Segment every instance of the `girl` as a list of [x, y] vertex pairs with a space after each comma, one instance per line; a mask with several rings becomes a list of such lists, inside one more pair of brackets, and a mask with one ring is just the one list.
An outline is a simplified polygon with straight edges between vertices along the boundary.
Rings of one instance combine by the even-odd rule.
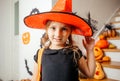
[[[45, 48], [42, 58], [42, 81], [78, 81], [78, 67], [82, 73], [89, 77], [92, 77], [94, 73], [95, 67], [95, 62], [93, 53], [94, 41], [93, 39], [89, 37], [85, 37], [85, 40], [83, 40], [83, 43], [86, 49], [87, 53], [87, 63], [86, 60], [82, 54], [78, 47], [73, 45], [71, 34], [72, 30], [72, 28], [71, 26], [60, 22], [52, 21], [48, 21], [46, 29], [46, 35], [41, 39], [45, 39], [46, 41], [43, 40], [42, 42]], [[38, 70], [37, 59], [37, 54], [35, 57], [36, 64], [35, 65], [35, 73], [33, 77], [33, 81], [38, 81], [36, 80], [35, 80], [38, 73], [37, 68]], [[49, 44], [45, 45], [45, 42], [48, 42], [49, 40]]]
[[[56, 3], [55, 7], [53, 7], [52, 11], [29, 16], [25, 18], [25, 24], [29, 27], [42, 29], [42, 28], [46, 29], [46, 32], [43, 38], [42, 39], [42, 45], [44, 45], [44, 50], [42, 56], [41, 62], [42, 66], [42, 70], [40, 71], [37, 70], [39, 69], [38, 66], [39, 64], [37, 63], [38, 57], [38, 53], [35, 55], [34, 60], [36, 61], [35, 66], [34, 72], [33, 76], [32, 81], [37, 81], [36, 77], [38, 77], [38, 73], [42, 72], [41, 73], [41, 77], [40, 81], [79, 81], [78, 76], [78, 72], [79, 70], [85, 75], [88, 77], [93, 77], [95, 69], [95, 61], [93, 51], [93, 49], [95, 41], [89, 36], [92, 36], [92, 31], [89, 25], [80, 17], [76, 15], [71, 12], [71, 0], [59, 0], [58, 3]], [[86, 50], [87, 56], [87, 58], [85, 59], [81, 51], [78, 47], [73, 44], [72, 38], [72, 34], [76, 34], [85, 36], [85, 39], [83, 40], [83, 44]], [[61, 3], [63, 6], [63, 2], [65, 6], [64, 7], [60, 6]], [[57, 5], [59, 4], [59, 8]], [[65, 9], [62, 9], [63, 8]]]

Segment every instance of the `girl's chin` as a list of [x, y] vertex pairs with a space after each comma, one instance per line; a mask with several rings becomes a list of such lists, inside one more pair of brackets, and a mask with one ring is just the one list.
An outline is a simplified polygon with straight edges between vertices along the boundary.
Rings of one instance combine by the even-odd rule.
[[54, 44], [52, 45], [58, 46], [62, 46], [63, 48], [64, 44], [63, 43], [55, 42], [51, 44]]
[[58, 46], [62, 46], [64, 45], [59, 43], [55, 43], [53, 45]]

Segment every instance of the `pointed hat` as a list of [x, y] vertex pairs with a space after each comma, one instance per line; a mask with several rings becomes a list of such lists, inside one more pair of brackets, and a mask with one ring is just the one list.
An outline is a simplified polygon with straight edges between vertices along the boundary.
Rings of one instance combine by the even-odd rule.
[[51, 11], [47, 12], [39, 13], [31, 15], [28, 16], [24, 18], [24, 22], [26, 25], [27, 26], [31, 28], [45, 29], [46, 22], [49, 20], [60, 22], [71, 25], [74, 27], [72, 33], [73, 34], [81, 35], [86, 36], [92, 36], [93, 32], [92, 34], [92, 30], [89, 24], [82, 18], [72, 13], [72, 0], [58, 0], [56, 4], [54, 6]]

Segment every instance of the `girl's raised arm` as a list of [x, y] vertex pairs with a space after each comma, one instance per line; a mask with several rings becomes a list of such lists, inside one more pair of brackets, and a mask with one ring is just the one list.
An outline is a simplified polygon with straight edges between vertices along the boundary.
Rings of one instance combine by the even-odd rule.
[[81, 59], [80, 58], [78, 62], [79, 68], [81, 71], [82, 72], [87, 76], [89, 77], [93, 77], [95, 70], [96, 65], [95, 64], [95, 59], [93, 51], [95, 40], [89, 37], [85, 37], [84, 41], [83, 39], [83, 44], [86, 50], [87, 55], [87, 59], [86, 60], [83, 56]]

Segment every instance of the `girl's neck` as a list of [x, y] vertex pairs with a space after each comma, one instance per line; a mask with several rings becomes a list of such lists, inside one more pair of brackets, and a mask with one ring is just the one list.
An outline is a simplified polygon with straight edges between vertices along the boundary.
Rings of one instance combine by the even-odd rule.
[[52, 49], [61, 49], [65, 47], [66, 46], [58, 46], [50, 45], [49, 48]]

